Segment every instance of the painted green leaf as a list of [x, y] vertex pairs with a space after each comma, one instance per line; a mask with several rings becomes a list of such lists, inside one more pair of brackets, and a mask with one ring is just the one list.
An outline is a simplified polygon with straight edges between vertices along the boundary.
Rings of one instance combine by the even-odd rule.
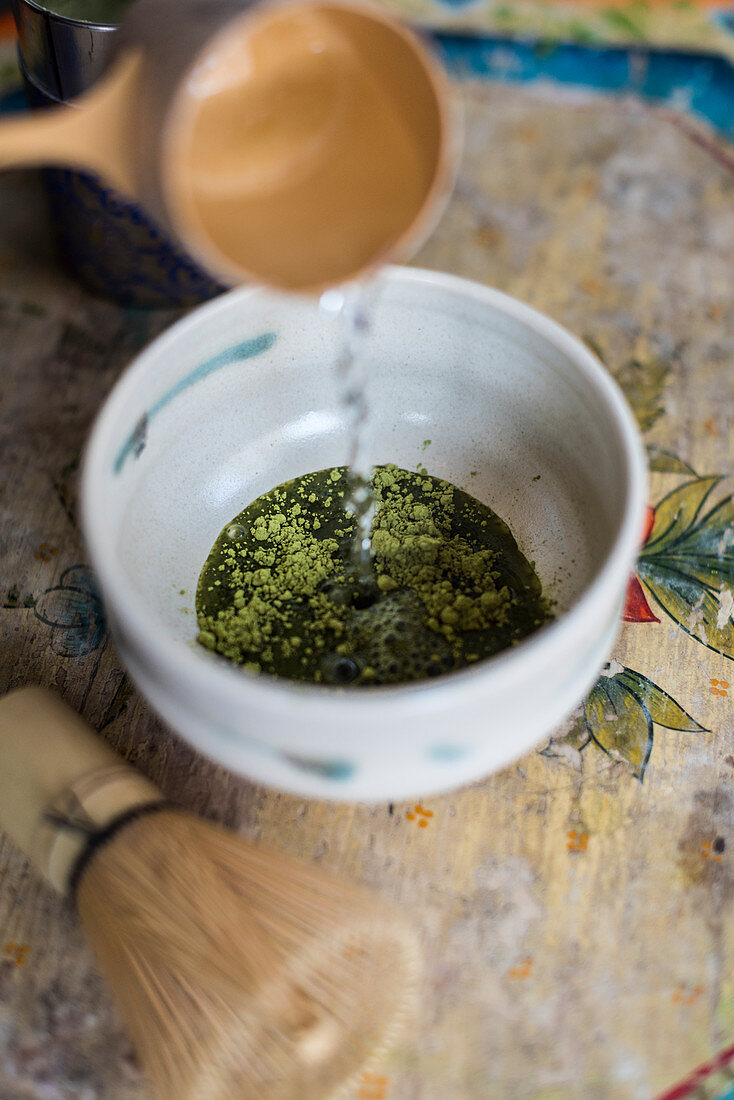
[[646, 708], [653, 722], [668, 729], [689, 732], [705, 732], [705, 728], [697, 722], [668, 694], [642, 674], [630, 669], [625, 669], [614, 678], [633, 692]]
[[642, 674], [632, 669], [625, 668], [611, 676], [602, 675], [586, 700], [584, 711], [586, 724], [594, 742], [610, 756], [625, 761], [639, 780], [643, 779], [653, 743], [653, 723], [671, 729], [688, 732], [705, 732], [704, 728], [694, 719], [667, 693]]
[[640, 555], [637, 568], [639, 578], [653, 598], [688, 634], [709, 648], [734, 660], [734, 622], [731, 617], [734, 606], [734, 501], [730, 495], [702, 514], [708, 496], [722, 479], [715, 475], [689, 481], [666, 496], [655, 509], [655, 521], [649, 538]]
[[720, 592], [723, 587], [734, 587], [734, 502], [730, 496], [720, 502], [662, 553], [654, 548], [648, 559], [650, 561], [696, 579], [715, 593]]
[[688, 634], [709, 648], [731, 659], [734, 657], [734, 623], [729, 612], [721, 605], [719, 593], [701, 583], [696, 577], [677, 570], [660, 560], [639, 560], [638, 565], [639, 576], [656, 601]]
[[565, 32], [573, 41], [581, 43], [595, 43], [603, 41], [602, 35], [594, 28], [586, 24], [579, 19], [569, 19], [565, 25]]
[[[645, 571], [662, 577], [662, 570], [689, 577], [698, 582], [701, 587], [708, 589], [715, 595], [720, 594], [722, 586], [731, 587], [734, 562], [731, 555], [724, 558], [705, 555], [666, 554], [646, 559]], [[643, 571], [641, 565], [638, 570], [641, 576]]]
[[619, 8], [611, 8], [603, 11], [602, 16], [613, 29], [636, 38], [645, 38], [644, 20], [640, 18], [639, 11], [624, 10]]
[[638, 421], [641, 431], [646, 432], [652, 427], [664, 412], [663, 396], [671, 370], [670, 364], [656, 359], [645, 362], [632, 359], [616, 372], [616, 378], [624, 393]]
[[648, 464], [651, 472], [688, 474], [696, 476], [695, 470], [676, 455], [663, 449], [656, 445], [652, 444], [647, 446]]
[[633, 691], [617, 675], [613, 677], [602, 676], [592, 690], [585, 703], [586, 719], [593, 741], [611, 757], [626, 762], [636, 777], [642, 781], [652, 748], [653, 740], [653, 723], [647, 709]]
[[717, 474], [709, 477], [697, 478], [683, 484], [664, 497], [655, 508], [655, 522], [647, 542], [641, 553], [642, 558], [658, 555], [664, 550], [668, 549], [693, 526], [708, 496], [721, 479]]
[[680, 538], [673, 549], [675, 555], [691, 556], [699, 558], [710, 558], [721, 563], [721, 572], [727, 573], [731, 570], [734, 559], [734, 502], [731, 496], [722, 500]]

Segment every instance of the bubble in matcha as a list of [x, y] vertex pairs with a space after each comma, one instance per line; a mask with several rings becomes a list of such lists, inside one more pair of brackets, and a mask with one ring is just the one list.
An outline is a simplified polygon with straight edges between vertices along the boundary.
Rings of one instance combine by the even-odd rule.
[[372, 480], [377, 507], [372, 529], [372, 575], [357, 572], [350, 551], [355, 530], [355, 517], [344, 510], [348, 470], [338, 467], [300, 476], [261, 496], [230, 521], [218, 537], [201, 572], [196, 597], [200, 644], [245, 668], [293, 680], [363, 686], [418, 681], [470, 665], [519, 642], [552, 617], [538, 577], [518, 547], [509, 527], [488, 507], [446, 481], [386, 464], [375, 469]]

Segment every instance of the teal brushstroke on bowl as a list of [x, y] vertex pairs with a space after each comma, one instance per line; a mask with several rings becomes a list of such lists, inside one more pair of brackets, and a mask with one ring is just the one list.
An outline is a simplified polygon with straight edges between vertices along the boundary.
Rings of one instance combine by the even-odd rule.
[[430, 747], [427, 754], [430, 759], [440, 763], [450, 763], [462, 758], [468, 754], [469, 750], [464, 746], [456, 744], [443, 744]]
[[272, 332], [267, 332], [255, 338], [233, 345], [207, 360], [182, 378], [156, 401], [140, 418], [122, 446], [113, 464], [113, 470], [116, 476], [120, 473], [129, 455], [139, 456], [145, 447], [149, 425], [152, 419], [178, 396], [194, 385], [221, 368], [256, 357], [273, 347], [278, 336]]
[[303, 771], [308, 772], [329, 780], [343, 781], [353, 777], [356, 773], [357, 769], [355, 764], [347, 760], [336, 759], [306, 758], [292, 753], [284, 753], [283, 757], [287, 762]]

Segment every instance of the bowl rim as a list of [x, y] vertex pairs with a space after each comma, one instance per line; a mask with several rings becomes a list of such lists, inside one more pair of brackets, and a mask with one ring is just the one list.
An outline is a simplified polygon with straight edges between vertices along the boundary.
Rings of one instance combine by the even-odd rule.
[[216, 691], [223, 706], [235, 706], [247, 695], [252, 703], [261, 699], [267, 708], [291, 715], [295, 702], [302, 708], [324, 705], [333, 715], [339, 710], [353, 714], [355, 707], [374, 712], [383, 707], [414, 710], [416, 702], [456, 694], [481, 683], [484, 690], [500, 681], [506, 686], [520, 682], [540, 659], [567, 645], [571, 634], [581, 640], [594, 623], [606, 592], [620, 597], [625, 574], [631, 577], [640, 542], [647, 491], [647, 460], [638, 427], [619, 386], [599, 360], [583, 342], [545, 314], [503, 292], [463, 277], [427, 269], [388, 265], [377, 276], [388, 283], [444, 290], [485, 304], [546, 340], [574, 364], [603, 400], [625, 467], [620, 472], [625, 496], [620, 521], [602, 562], [570, 608], [511, 648], [473, 665], [431, 680], [375, 687], [369, 691], [287, 680], [248, 671], [205, 653], [196, 653], [190, 644], [170, 635], [123, 572], [114, 568], [114, 546], [102, 518], [103, 489], [107, 478], [102, 460], [108, 437], [118, 425], [120, 408], [148, 376], [150, 366], [192, 328], [262, 294], [281, 297], [286, 306], [290, 297], [263, 287], [240, 286], [193, 310], [147, 344], [126, 367], [108, 395], [94, 421], [83, 454], [80, 483], [80, 511], [81, 525], [90, 561], [116, 622], [125, 622], [127, 638], [152, 655], [171, 681], [184, 680], [207, 691]]

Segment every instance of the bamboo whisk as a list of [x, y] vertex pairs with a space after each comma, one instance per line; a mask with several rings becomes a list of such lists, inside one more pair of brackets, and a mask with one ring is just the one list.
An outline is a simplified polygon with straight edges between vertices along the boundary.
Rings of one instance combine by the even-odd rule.
[[0, 823], [53, 885], [75, 899], [84, 929], [113, 991], [129, 1033], [160, 1097], [170, 1100], [321, 1100], [345, 1085], [373, 1055], [389, 1046], [413, 998], [419, 967], [414, 937], [403, 923], [368, 894], [296, 860], [268, 850], [164, 802], [156, 787], [122, 762], [56, 697], [36, 687], [13, 692], [0, 701]]

